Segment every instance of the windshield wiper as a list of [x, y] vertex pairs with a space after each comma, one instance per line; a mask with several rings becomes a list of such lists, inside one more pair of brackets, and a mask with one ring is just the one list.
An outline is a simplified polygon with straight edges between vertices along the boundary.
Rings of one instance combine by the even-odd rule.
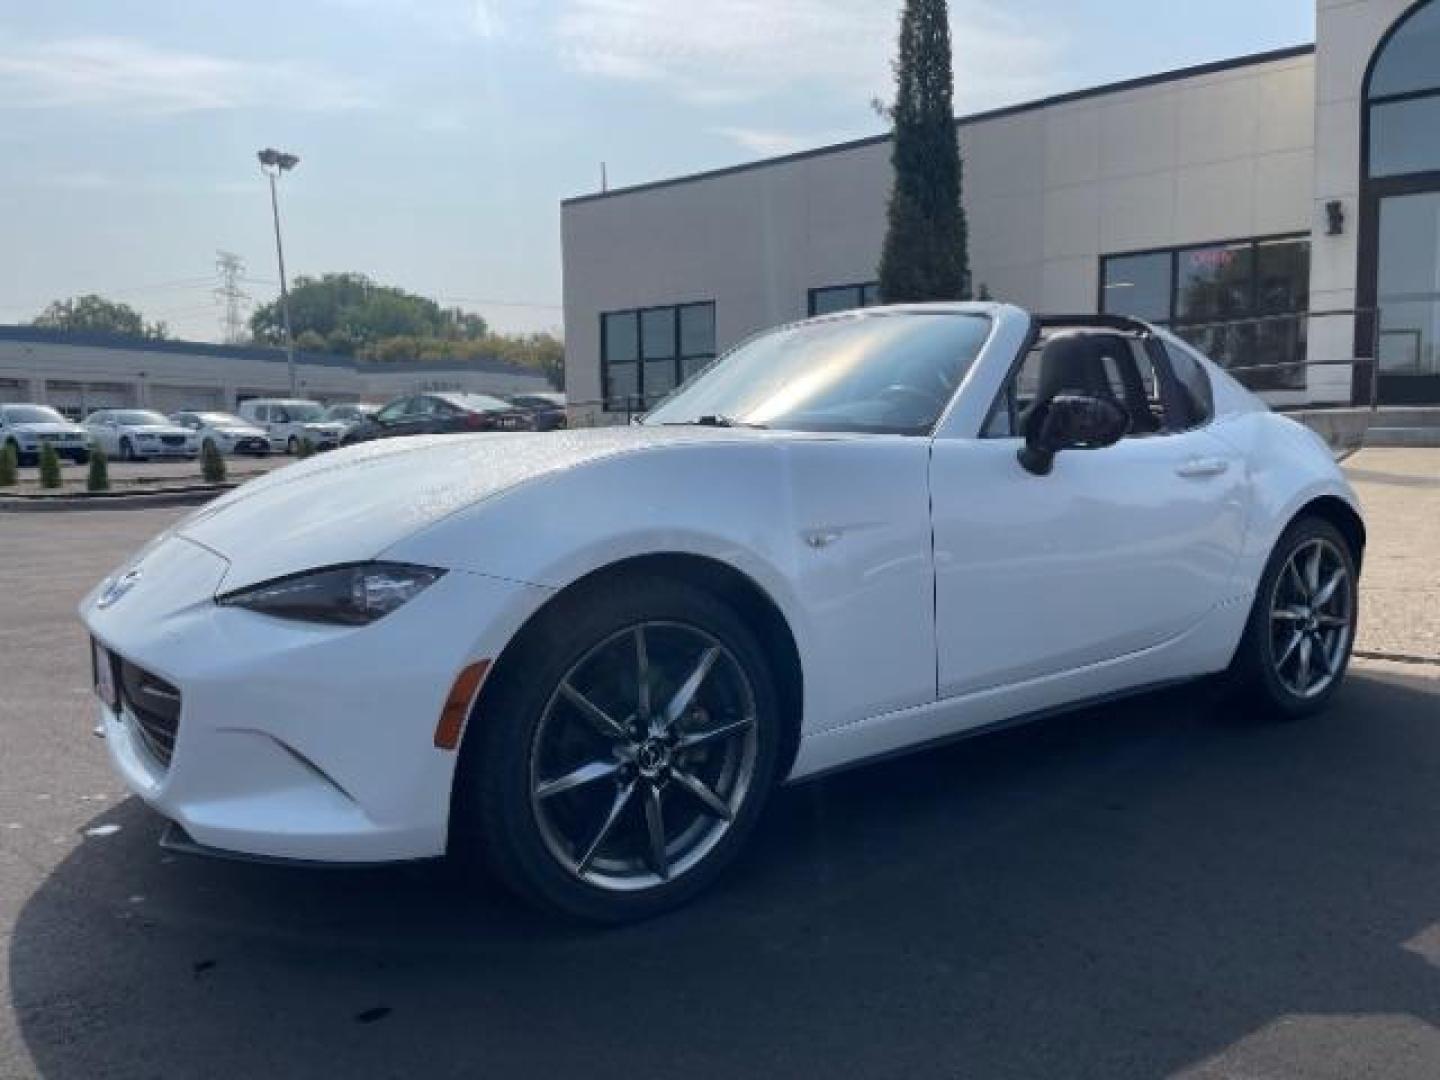
[[737, 428], [766, 429], [768, 425], [743, 421], [721, 414], [706, 414], [689, 421], [671, 423], [664, 426], [701, 426], [723, 428]]

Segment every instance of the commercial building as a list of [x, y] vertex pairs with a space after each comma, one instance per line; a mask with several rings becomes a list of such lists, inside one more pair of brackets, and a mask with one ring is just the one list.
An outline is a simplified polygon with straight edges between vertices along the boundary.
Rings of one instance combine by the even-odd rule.
[[[1125, 312], [1174, 326], [1277, 403], [1429, 403], [1440, 403], [1440, 0], [1317, 0], [1316, 44], [1175, 71], [958, 119], [974, 281], [994, 297], [1044, 312]], [[568, 391], [572, 402], [595, 402], [596, 419], [612, 418], [651, 402], [720, 351], [756, 330], [815, 314], [877, 302], [876, 275], [891, 178], [889, 137], [879, 136], [730, 168], [569, 199], [562, 210]]]
[[[51, 405], [76, 418], [98, 408], [145, 407], [167, 412], [183, 409], [231, 409], [247, 398], [289, 396], [289, 377], [284, 350], [173, 341], [147, 341], [60, 333], [21, 326], [0, 327], [0, 401], [30, 401]], [[300, 352], [296, 365], [299, 396], [327, 403], [358, 400], [383, 401], [421, 391], [460, 390], [502, 395], [550, 389], [547, 381], [533, 370], [497, 360], [454, 362], [363, 362], [347, 357]]]

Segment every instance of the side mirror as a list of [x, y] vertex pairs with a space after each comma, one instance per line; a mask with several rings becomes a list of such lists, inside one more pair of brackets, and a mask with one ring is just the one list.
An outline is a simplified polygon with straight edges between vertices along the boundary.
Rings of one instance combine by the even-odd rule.
[[1115, 445], [1129, 430], [1129, 416], [1117, 403], [1106, 399], [1080, 394], [1062, 394], [1030, 410], [1024, 425], [1025, 444], [1017, 454], [1021, 466], [1034, 475], [1048, 475], [1052, 470], [1055, 455], [1064, 449], [1097, 449]]

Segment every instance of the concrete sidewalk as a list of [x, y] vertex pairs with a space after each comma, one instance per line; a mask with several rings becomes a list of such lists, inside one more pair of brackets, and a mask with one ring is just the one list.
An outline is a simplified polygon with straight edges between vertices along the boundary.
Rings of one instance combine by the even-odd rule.
[[1343, 465], [1366, 511], [1369, 539], [1362, 581], [1360, 629], [1356, 646], [1357, 652], [1440, 662], [1440, 449], [1371, 449], [1357, 451]]

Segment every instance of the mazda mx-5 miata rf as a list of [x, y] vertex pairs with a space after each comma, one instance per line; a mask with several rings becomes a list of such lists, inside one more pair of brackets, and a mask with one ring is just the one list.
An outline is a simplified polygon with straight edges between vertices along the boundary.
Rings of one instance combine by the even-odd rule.
[[244, 485], [178, 522], [84, 600], [108, 753], [129, 786], [173, 823], [167, 836], [191, 850], [306, 862], [371, 863], [452, 855], [476, 858], [532, 901], [587, 920], [646, 917], [695, 895], [742, 849], [775, 785], [1006, 722], [1209, 675], [1255, 715], [1295, 719], [1323, 707], [1341, 685], [1353, 641], [1365, 530], [1354, 495], [1319, 437], [1268, 409], [1224, 372], [1165, 330], [1118, 317], [1036, 317], [1007, 304], [942, 304], [868, 309], [789, 325], [746, 340], [630, 426], [549, 433], [416, 437], [362, 445], [291, 466]]

